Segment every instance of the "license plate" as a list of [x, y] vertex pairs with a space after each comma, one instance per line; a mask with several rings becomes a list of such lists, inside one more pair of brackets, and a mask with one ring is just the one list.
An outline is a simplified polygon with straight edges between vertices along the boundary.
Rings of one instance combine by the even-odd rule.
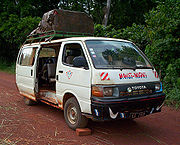
[[137, 118], [145, 116], [145, 111], [141, 112], [134, 112], [129, 114], [129, 118]]

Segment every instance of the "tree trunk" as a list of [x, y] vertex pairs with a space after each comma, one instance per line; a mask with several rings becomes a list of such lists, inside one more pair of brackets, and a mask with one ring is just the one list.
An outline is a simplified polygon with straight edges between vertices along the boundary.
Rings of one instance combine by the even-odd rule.
[[108, 18], [110, 10], [111, 0], [107, 0], [107, 5], [105, 9], [105, 12], [103, 22], [102, 24], [106, 27], [108, 22]]
[[87, 3], [88, 13], [90, 16], [90, 0], [87, 0]]

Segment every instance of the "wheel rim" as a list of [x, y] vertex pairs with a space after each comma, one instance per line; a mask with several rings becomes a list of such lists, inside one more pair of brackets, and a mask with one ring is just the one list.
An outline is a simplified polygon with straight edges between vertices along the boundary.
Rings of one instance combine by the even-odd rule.
[[77, 116], [77, 111], [76, 107], [72, 104], [68, 106], [67, 111], [67, 117], [68, 119], [71, 124], [75, 124], [77, 122], [78, 114]]

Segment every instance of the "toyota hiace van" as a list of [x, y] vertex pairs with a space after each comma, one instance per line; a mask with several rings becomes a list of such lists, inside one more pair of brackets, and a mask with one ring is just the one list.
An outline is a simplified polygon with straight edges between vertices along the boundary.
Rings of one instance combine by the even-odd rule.
[[162, 105], [166, 95], [162, 92], [162, 84], [155, 69], [148, 59], [138, 47], [130, 41], [118, 39], [93, 37], [74, 37], [70, 38], [66, 38], [40, 42], [30, 42], [23, 45], [20, 50], [17, 58], [16, 69], [16, 83], [20, 93], [25, 99], [25, 103], [30, 106], [36, 102], [42, 102], [57, 108], [64, 110], [64, 117], [69, 127], [73, 129], [85, 127], [90, 119], [97, 121], [104, 121], [122, 119], [132, 119], [144, 116], [161, 111]]

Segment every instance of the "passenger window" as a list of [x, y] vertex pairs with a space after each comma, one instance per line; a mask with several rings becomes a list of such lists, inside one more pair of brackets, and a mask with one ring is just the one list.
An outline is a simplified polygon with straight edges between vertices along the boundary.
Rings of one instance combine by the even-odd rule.
[[78, 58], [82, 59], [82, 58], [84, 59], [86, 64], [85, 64], [87, 67], [87, 61], [85, 60], [85, 56], [82, 49], [81, 45], [76, 43], [71, 43], [73, 44], [66, 44], [64, 47], [63, 58], [62, 56], [63, 61], [62, 59], [63, 64], [71, 66], [73, 66], [73, 61], [76, 57], [76, 59]]
[[42, 51], [41, 49], [39, 57], [56, 57], [56, 54], [55, 49], [51, 48], [42, 48]]
[[19, 64], [23, 66], [33, 66], [36, 52], [37, 48], [25, 48], [24, 50], [23, 48], [21, 55]]

